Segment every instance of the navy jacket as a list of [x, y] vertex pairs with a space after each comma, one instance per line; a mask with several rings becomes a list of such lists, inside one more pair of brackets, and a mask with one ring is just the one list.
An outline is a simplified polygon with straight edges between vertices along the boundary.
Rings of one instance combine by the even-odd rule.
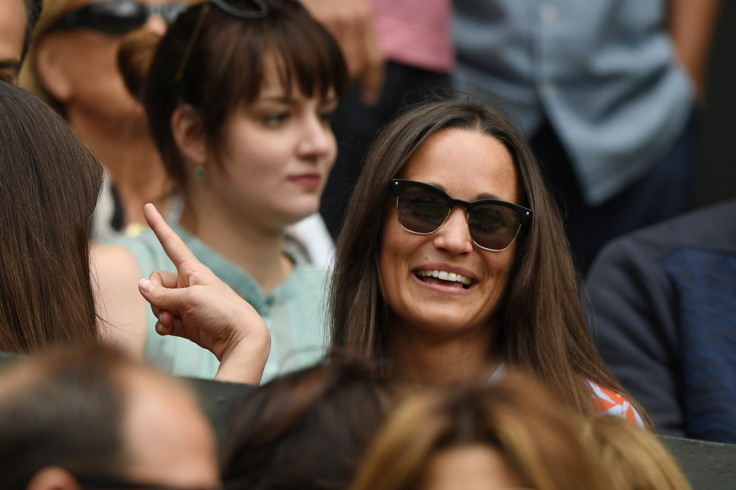
[[614, 240], [601, 251], [586, 280], [592, 308], [591, 334], [608, 367], [624, 386], [646, 409], [659, 431], [665, 434], [723, 442], [736, 443], [736, 200], [685, 215]]

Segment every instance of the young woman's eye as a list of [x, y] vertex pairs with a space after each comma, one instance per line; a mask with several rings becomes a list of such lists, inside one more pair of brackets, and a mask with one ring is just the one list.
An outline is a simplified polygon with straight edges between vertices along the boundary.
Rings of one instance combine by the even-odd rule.
[[271, 113], [264, 116], [263, 119], [264, 124], [270, 126], [276, 126], [284, 123], [288, 119], [289, 115], [287, 112], [274, 112], [276, 113]]

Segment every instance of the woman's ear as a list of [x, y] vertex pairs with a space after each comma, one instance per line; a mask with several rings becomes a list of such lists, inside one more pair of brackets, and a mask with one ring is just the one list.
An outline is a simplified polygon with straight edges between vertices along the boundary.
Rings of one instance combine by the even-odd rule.
[[173, 113], [171, 119], [171, 130], [176, 143], [183, 155], [197, 165], [204, 166], [208, 158], [207, 144], [205, 133], [203, 129], [201, 118], [197, 111], [190, 104], [184, 104], [177, 108]]
[[57, 467], [47, 467], [40, 470], [32, 477], [27, 486], [27, 490], [81, 490], [81, 486], [77, 481], [67, 470]]
[[59, 44], [51, 42], [54, 41], [47, 36], [40, 40], [35, 53], [36, 67], [43, 86], [53, 98], [64, 104], [70, 100], [73, 94], [73, 85], [67, 74], [67, 68], [63, 62], [64, 55], [59, 52]]

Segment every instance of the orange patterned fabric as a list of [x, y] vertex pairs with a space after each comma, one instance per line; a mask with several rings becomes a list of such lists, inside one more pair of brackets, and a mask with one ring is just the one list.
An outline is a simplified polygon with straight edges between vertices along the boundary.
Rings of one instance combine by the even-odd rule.
[[596, 412], [603, 414], [613, 415], [624, 418], [639, 425], [640, 427], [645, 428], [642, 418], [638, 412], [625, 397], [607, 388], [603, 387], [592, 381], [588, 380], [593, 397], [593, 402]]

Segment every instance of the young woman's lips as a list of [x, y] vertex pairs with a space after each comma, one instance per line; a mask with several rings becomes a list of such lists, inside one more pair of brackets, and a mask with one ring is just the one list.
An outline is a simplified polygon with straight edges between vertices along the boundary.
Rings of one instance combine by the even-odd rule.
[[321, 182], [321, 178], [319, 174], [303, 174], [290, 177], [289, 180], [294, 183], [300, 186], [309, 191], [315, 191], [319, 189]]

